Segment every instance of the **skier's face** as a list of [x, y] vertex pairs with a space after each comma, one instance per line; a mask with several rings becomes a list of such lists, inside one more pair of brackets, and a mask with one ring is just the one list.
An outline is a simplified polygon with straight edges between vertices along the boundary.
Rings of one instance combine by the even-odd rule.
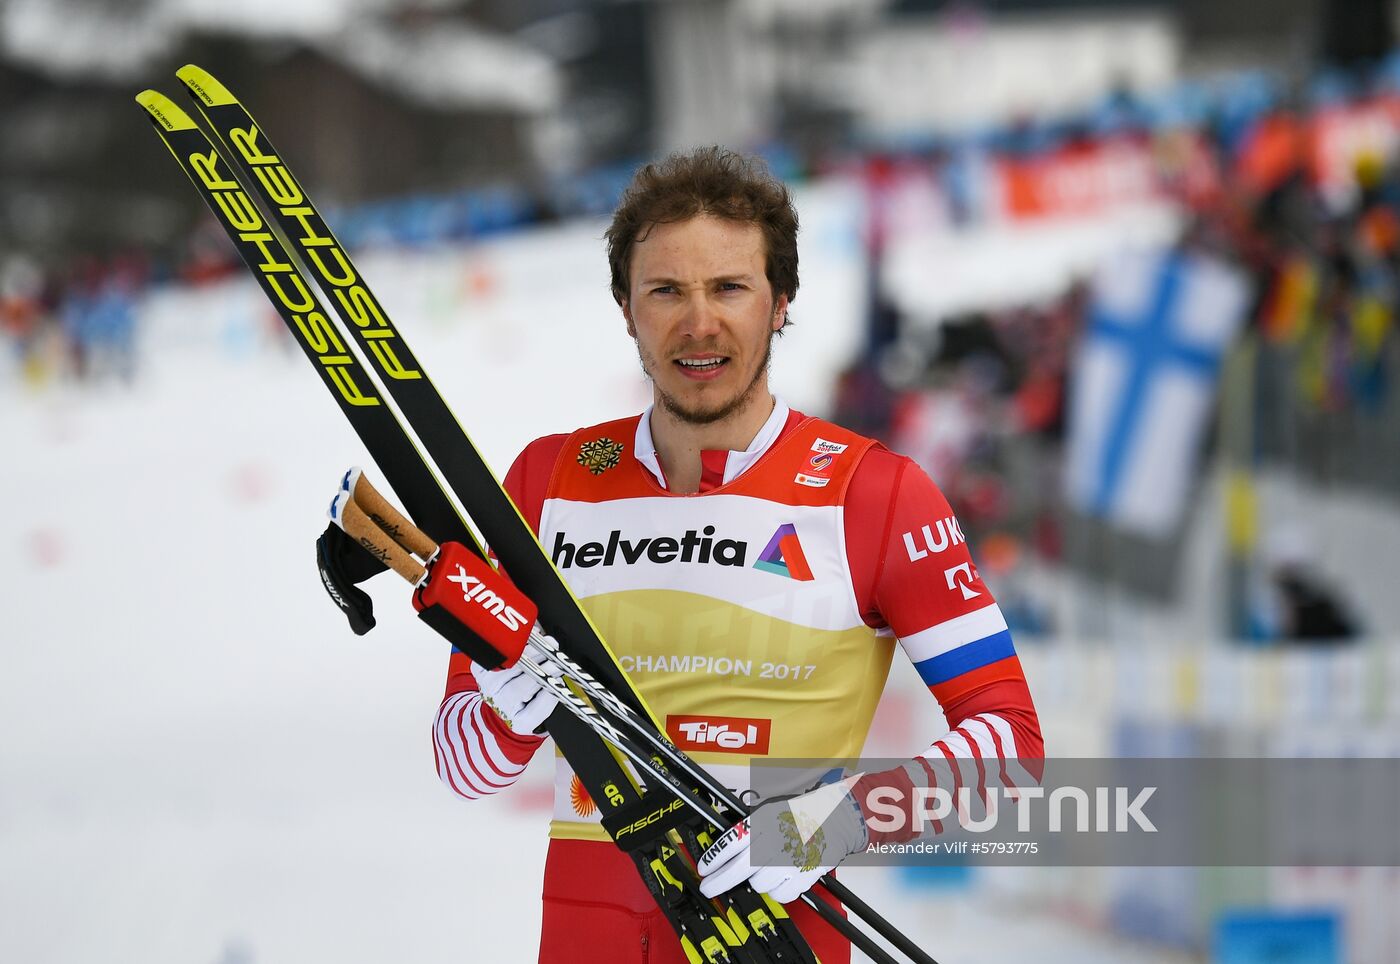
[[700, 424], [715, 423], [745, 408], [755, 397], [766, 397], [768, 360], [773, 333], [782, 327], [788, 304], [786, 296], [775, 297], [765, 274], [765, 242], [758, 225], [701, 215], [686, 221], [655, 225], [633, 244], [628, 297], [622, 305], [629, 332], [636, 340], [643, 369], [654, 384], [657, 403], [684, 421]]

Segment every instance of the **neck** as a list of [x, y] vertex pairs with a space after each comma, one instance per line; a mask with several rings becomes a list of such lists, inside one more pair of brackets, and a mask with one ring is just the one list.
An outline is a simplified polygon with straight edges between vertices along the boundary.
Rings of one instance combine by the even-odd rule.
[[651, 410], [650, 425], [653, 441], [670, 490], [679, 494], [692, 494], [698, 491], [702, 472], [700, 453], [705, 450], [742, 451], [748, 447], [773, 411], [776, 401], [765, 385], [753, 393], [747, 402], [729, 416], [715, 423], [697, 424], [683, 420], [669, 411], [658, 399]]

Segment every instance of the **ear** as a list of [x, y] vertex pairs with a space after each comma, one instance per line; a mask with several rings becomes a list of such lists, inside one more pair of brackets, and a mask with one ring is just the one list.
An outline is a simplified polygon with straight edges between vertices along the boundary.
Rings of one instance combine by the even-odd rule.
[[621, 299], [620, 305], [626, 324], [626, 329], [629, 336], [635, 339], [637, 335], [634, 321], [630, 309], [630, 303], [628, 299]]
[[786, 295], [782, 295], [775, 301], [774, 313], [770, 323], [772, 330], [777, 331], [781, 329], [786, 321], [789, 303], [789, 299]]

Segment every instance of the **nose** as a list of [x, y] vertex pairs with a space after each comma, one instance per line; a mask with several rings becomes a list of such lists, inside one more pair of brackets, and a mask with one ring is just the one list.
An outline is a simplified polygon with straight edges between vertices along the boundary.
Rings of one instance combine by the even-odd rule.
[[687, 299], [681, 323], [681, 333], [695, 340], [700, 341], [717, 336], [722, 328], [722, 317], [718, 306], [713, 303], [706, 292], [696, 291]]

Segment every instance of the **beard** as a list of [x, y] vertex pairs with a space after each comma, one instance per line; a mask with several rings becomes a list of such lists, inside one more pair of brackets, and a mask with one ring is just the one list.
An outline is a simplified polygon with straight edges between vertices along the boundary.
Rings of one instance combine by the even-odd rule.
[[715, 400], [708, 403], [689, 404], [661, 388], [654, 375], [666, 362], [659, 362], [644, 351], [638, 342], [639, 358], [644, 374], [652, 381], [661, 405], [668, 413], [684, 423], [695, 425], [708, 425], [724, 420], [742, 409], [755, 397], [770, 365], [774, 331], [769, 328], [763, 356], [745, 388], [728, 400]]

